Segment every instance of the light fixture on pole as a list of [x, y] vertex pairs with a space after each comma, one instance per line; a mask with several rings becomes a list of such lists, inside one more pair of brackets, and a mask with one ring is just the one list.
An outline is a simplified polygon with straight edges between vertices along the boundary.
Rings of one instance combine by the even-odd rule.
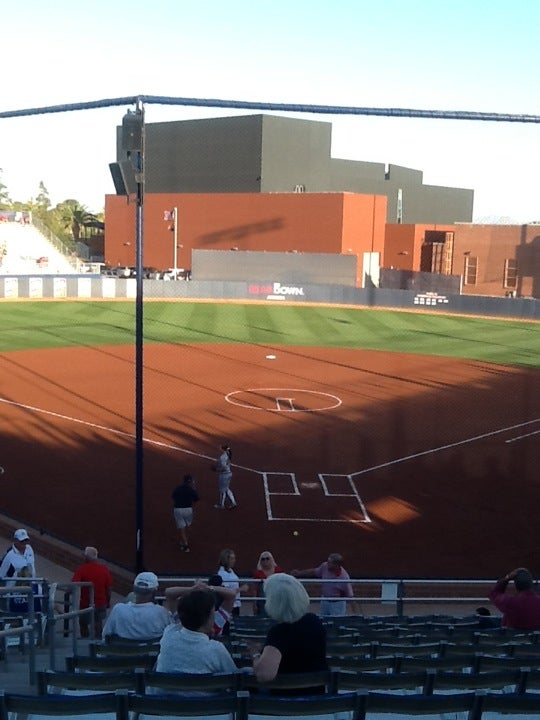
[[174, 247], [173, 258], [174, 270], [173, 268], [174, 276], [175, 281], [178, 279], [177, 274], [178, 256], [177, 258], [178, 252], [178, 208], [174, 206], [173, 211], [173, 235]]
[[173, 223], [167, 228], [173, 232], [173, 264], [172, 275], [174, 280], [177, 280], [178, 268], [178, 208], [174, 207], [172, 211], [164, 211], [164, 220]]

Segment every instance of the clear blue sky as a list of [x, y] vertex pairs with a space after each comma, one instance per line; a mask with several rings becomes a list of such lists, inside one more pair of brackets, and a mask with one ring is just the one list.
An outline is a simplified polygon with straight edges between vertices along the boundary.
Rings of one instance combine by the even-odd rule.
[[[228, 0], [114, 0], [87, 2], [56, 0], [53, 5], [30, 0], [22, 5], [13, 2], [2, 8], [2, 74], [0, 111], [143, 94], [272, 102], [540, 114], [538, 31], [540, 24], [540, 3], [529, 0], [454, 0], [371, 0]], [[523, 222], [540, 219], [539, 190], [536, 169], [540, 145], [540, 125], [325, 116], [319, 119], [333, 124], [333, 156], [403, 165], [424, 171], [424, 183], [474, 188], [476, 217], [505, 216]], [[107, 165], [115, 159], [115, 128], [127, 108], [120, 108], [0, 121], [0, 166], [12, 198], [23, 200], [36, 195], [40, 179], [44, 181], [54, 203], [73, 196], [95, 211], [102, 209], [104, 194], [114, 192]], [[147, 121], [235, 114], [229, 111], [148, 106]]]

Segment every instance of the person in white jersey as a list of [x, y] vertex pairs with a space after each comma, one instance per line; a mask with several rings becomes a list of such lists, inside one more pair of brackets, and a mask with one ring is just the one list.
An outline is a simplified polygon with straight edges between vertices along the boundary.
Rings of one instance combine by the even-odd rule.
[[217, 573], [222, 579], [224, 587], [232, 589], [236, 592], [236, 598], [234, 602], [232, 614], [239, 616], [241, 605], [240, 593], [247, 593], [250, 586], [246, 583], [240, 584], [240, 578], [233, 569], [236, 561], [236, 557], [235, 552], [228, 548], [221, 551], [219, 558], [219, 567]]

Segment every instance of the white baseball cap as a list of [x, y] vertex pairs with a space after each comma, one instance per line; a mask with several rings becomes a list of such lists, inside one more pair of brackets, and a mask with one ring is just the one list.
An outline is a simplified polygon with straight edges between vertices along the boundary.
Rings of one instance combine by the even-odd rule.
[[142, 572], [136, 576], [133, 586], [135, 590], [141, 590], [145, 591], [157, 589], [159, 584], [158, 578], [154, 573], [150, 572]]
[[30, 540], [30, 538], [26, 530], [24, 529], [18, 529], [14, 532], [13, 539], [17, 541], [25, 541]]

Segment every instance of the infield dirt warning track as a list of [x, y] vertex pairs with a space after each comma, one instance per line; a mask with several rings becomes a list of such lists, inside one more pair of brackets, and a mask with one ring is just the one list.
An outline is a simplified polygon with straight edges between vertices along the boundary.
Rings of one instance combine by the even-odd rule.
[[[270, 549], [283, 569], [315, 566], [334, 550], [344, 553], [346, 568], [357, 577], [495, 577], [515, 565], [537, 566], [540, 553], [535, 514], [540, 498], [537, 464], [540, 442], [540, 386], [538, 370], [503, 367], [465, 360], [355, 350], [241, 345], [146, 345], [144, 353], [144, 556], [147, 567], [161, 573], [211, 572], [223, 547], [235, 548], [239, 572], [251, 573], [261, 550]], [[2, 423], [2, 509], [6, 514], [81, 546], [96, 545], [103, 556], [131, 568], [135, 553], [134, 349], [114, 346], [0, 354], [0, 419]], [[186, 471], [195, 475], [200, 498], [190, 532], [191, 554], [180, 553], [172, 516], [171, 491]], [[225, 513], [214, 510], [218, 481], [209, 468], [224, 440], [233, 448], [233, 487], [240, 507]]]

